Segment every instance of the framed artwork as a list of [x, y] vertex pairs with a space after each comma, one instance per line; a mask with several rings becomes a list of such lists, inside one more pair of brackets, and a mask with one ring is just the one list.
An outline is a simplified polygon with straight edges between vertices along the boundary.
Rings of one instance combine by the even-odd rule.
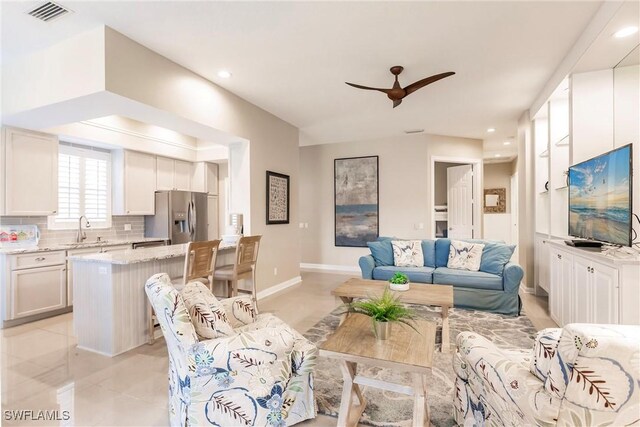
[[367, 247], [367, 242], [374, 241], [379, 235], [379, 195], [378, 172], [378, 156], [369, 156], [367, 157], [344, 158], [334, 159], [334, 193], [335, 215], [335, 246], [354, 247]]
[[290, 176], [270, 171], [266, 171], [266, 190], [267, 194], [266, 201], [266, 224], [289, 224], [290, 197], [289, 193], [290, 185], [289, 187]]
[[506, 213], [506, 188], [497, 188], [495, 189], [484, 189], [484, 213]]

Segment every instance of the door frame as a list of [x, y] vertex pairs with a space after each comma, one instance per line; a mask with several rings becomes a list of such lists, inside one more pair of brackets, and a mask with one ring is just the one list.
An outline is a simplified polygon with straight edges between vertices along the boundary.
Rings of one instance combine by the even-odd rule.
[[472, 231], [474, 239], [482, 238], [483, 234], [482, 221], [482, 193], [483, 171], [483, 158], [475, 158], [453, 157], [446, 156], [432, 155], [429, 157], [430, 175], [430, 195], [428, 203], [428, 234], [430, 239], [435, 239], [435, 223], [434, 219], [435, 211], [435, 162], [470, 164], [473, 166], [473, 231]]

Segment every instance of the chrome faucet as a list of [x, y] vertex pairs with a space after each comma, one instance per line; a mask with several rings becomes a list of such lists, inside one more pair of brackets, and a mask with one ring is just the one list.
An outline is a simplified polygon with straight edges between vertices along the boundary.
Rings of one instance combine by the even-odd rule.
[[78, 226], [78, 230], [76, 240], [77, 243], [82, 243], [87, 238], [86, 234], [87, 233], [83, 231], [82, 226], [82, 219], [84, 218], [86, 222], [86, 228], [90, 228], [91, 227], [90, 223], [86, 217], [86, 216], [82, 215], [79, 219]]

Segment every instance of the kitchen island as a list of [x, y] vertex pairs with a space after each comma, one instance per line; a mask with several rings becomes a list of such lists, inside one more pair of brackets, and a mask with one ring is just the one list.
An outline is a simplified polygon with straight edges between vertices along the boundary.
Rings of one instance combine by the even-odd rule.
[[[187, 244], [175, 245], [123, 251], [119, 253], [109, 253], [82, 255], [69, 257], [69, 261], [73, 263], [74, 326], [79, 348], [99, 353], [108, 356], [115, 356], [146, 343], [148, 339], [148, 329], [147, 298], [144, 290], [144, 286], [148, 278], [157, 273], [166, 273], [173, 278], [182, 276]], [[235, 252], [235, 245], [221, 243], [216, 264], [232, 264]]]

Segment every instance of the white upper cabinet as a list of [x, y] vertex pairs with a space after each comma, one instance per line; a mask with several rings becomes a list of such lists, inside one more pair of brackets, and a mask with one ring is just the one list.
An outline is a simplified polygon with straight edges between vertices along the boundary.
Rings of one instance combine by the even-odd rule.
[[191, 191], [191, 184], [192, 164], [189, 162], [178, 160], [174, 160], [174, 188], [177, 190], [187, 191]]
[[112, 153], [113, 173], [112, 177], [113, 183], [113, 202], [112, 211], [113, 215], [155, 215], [156, 164], [156, 157], [148, 154], [126, 150], [117, 150]]
[[4, 215], [37, 216], [51, 215], [57, 213], [58, 197], [58, 136], [12, 128], [4, 128], [0, 151], [0, 169], [5, 172], [0, 174], [0, 214]]
[[174, 160], [172, 159], [161, 157], [157, 157], [156, 160], [157, 169], [156, 184], [156, 188], [158, 191], [163, 190], [174, 190]]
[[193, 173], [191, 183], [191, 191], [204, 192], [213, 195], [218, 195], [218, 165], [214, 163], [202, 162], [198, 162], [193, 165]]
[[157, 157], [156, 163], [157, 165], [156, 188], [158, 190], [172, 190], [191, 191], [191, 186], [192, 164], [189, 162], [162, 157]]

